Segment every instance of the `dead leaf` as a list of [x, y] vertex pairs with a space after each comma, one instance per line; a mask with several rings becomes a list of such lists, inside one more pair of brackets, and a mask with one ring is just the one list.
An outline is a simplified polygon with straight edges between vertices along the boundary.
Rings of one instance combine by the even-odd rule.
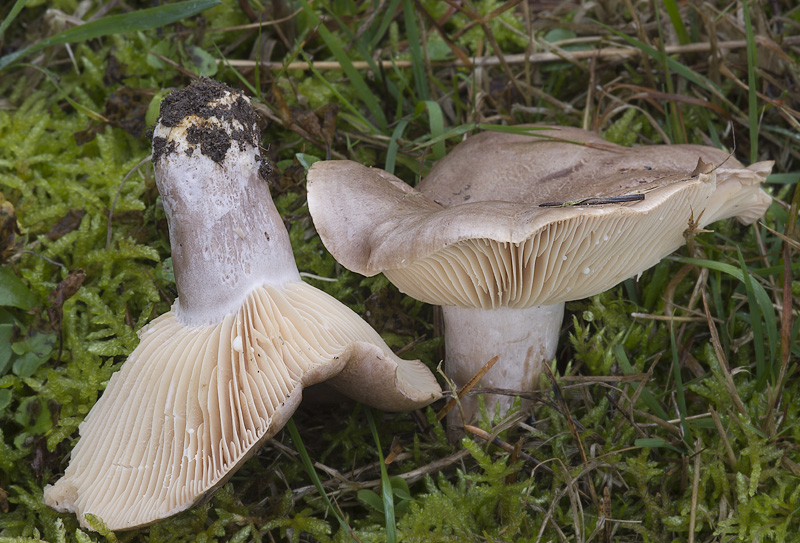
[[53, 329], [59, 331], [61, 330], [61, 322], [64, 302], [75, 294], [81, 287], [86, 275], [83, 269], [77, 269], [69, 272], [66, 278], [60, 282], [47, 298], [51, 305], [46, 309]]
[[4, 263], [14, 252], [16, 243], [16, 236], [21, 234], [17, 221], [14, 207], [10, 202], [6, 201], [0, 192], [0, 263]]
[[[145, 118], [149, 104], [154, 94], [153, 89], [137, 88], [122, 86], [116, 91], [110, 94], [106, 102], [104, 111], [102, 115], [112, 125], [123, 129], [134, 137], [143, 137], [145, 129]], [[73, 133], [77, 145], [82, 145], [92, 140], [105, 127], [103, 123], [96, 121], [91, 121], [87, 129]]]
[[79, 209], [73, 209], [68, 212], [67, 215], [54, 224], [50, 230], [46, 235], [47, 239], [54, 241], [60, 238], [66, 234], [75, 230], [79, 227], [82, 219], [86, 212], [85, 210]]

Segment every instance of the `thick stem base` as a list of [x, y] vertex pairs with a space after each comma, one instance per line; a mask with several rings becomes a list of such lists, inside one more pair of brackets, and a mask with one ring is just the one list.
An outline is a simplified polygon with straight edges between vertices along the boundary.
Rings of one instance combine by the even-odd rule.
[[[446, 351], [445, 373], [459, 387], [463, 386], [480, 368], [494, 356], [499, 356], [498, 361], [481, 380], [479, 387], [505, 389], [522, 392], [535, 391], [543, 364], [552, 360], [555, 356], [563, 315], [564, 303], [545, 306], [539, 306], [523, 309], [504, 308], [492, 310], [443, 306], [445, 329]], [[485, 394], [484, 399], [490, 413], [507, 411], [514, 400], [513, 396], [494, 394]], [[466, 422], [471, 423], [477, 417], [478, 403], [477, 396], [471, 395], [460, 400]], [[457, 408], [448, 415], [448, 433], [453, 437], [461, 434], [462, 416]]]

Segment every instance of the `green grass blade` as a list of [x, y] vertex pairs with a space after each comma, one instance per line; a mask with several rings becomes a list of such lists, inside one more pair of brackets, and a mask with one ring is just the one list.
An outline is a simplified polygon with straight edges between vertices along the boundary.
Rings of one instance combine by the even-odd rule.
[[748, 301], [751, 328], [753, 333], [753, 343], [756, 359], [756, 366], [757, 386], [760, 388], [765, 385], [768, 374], [765, 357], [761, 313], [754, 291], [752, 284], [752, 279], [748, 271], [742, 255], [741, 251], [737, 246], [737, 251]]
[[[344, 21], [339, 17], [335, 11], [329, 7], [326, 11], [328, 15], [338, 24], [340, 29], [344, 35], [344, 40], [351, 44], [367, 64], [374, 75], [375, 80], [385, 87], [389, 93], [398, 103], [402, 102], [402, 97], [394, 81], [385, 77], [384, 73], [371, 54], [374, 48], [365, 43], [365, 35], [357, 39]], [[398, 117], [402, 117], [402, 112], [399, 112]], [[400, 0], [394, 0], [395, 5]], [[402, 76], [398, 79], [404, 79]]]
[[292, 440], [296, 447], [304, 467], [330, 512], [336, 517], [342, 529], [348, 536], [352, 542], [352, 530], [340, 515], [338, 510], [331, 502], [327, 495], [317, 474], [310, 457], [302, 441], [293, 419], [289, 419], [285, 426], [289, 432]]
[[384, 170], [394, 175], [396, 159], [399, 146], [398, 141], [402, 136], [409, 123], [406, 119], [398, 123], [393, 132], [388, 146], [386, 160]]
[[262, 43], [262, 28], [260, 25], [258, 28], [257, 41], [257, 51], [256, 62], [254, 68], [254, 73], [255, 91], [254, 95], [260, 102], [261, 98], [261, 80], [260, 67], [261, 63]]
[[40, 41], [26, 48], [4, 56], [0, 60], [0, 71], [23, 56], [37, 52], [51, 46], [80, 42], [104, 36], [151, 29], [166, 25], [194, 15], [221, 3], [220, 0], [192, 0], [173, 4], [141, 10], [135, 12], [105, 17], [67, 30]]
[[[685, 136], [682, 126], [679, 107], [675, 100], [668, 100], [665, 105], [668, 111], [668, 115], [665, 119], [665, 129], [672, 144], [680, 144], [685, 143]], [[675, 95], [675, 91], [670, 69], [669, 58], [665, 51], [665, 38], [663, 34], [660, 11], [656, 8], [654, 12], [656, 20], [659, 40], [658, 60], [662, 67], [664, 84], [668, 95]]]
[[374, 50], [387, 31], [394, 17], [400, 0], [391, 0], [385, 9], [379, 25], [376, 31], [371, 36], [368, 42], [367, 47], [368, 50]]
[[413, 149], [417, 150], [431, 146], [441, 141], [444, 141], [450, 138], [460, 136], [477, 128], [476, 123], [468, 123], [463, 125], [457, 126], [449, 129], [438, 136], [434, 137], [429, 136], [416, 140], [417, 143]]
[[755, 72], [757, 64], [757, 55], [755, 42], [751, 20], [749, 12], [749, 4], [748, 0], [743, 0], [743, 11], [745, 22], [745, 28], [747, 48], [748, 88], [748, 112], [750, 143], [750, 162], [757, 162], [758, 158], [758, 146], [759, 120], [757, 100], [757, 77]]
[[24, 63], [24, 65], [37, 70], [44, 74], [59, 92], [60, 96], [70, 104], [75, 109], [95, 121], [102, 122], [109, 122], [102, 115], [79, 103], [72, 99], [61, 87], [58, 83], [59, 79], [54, 73], [46, 68]]
[[[440, 105], [436, 102], [431, 100], [427, 100], [418, 104], [417, 109], [418, 114], [421, 113], [421, 110], [427, 108], [429, 123], [429, 129], [432, 139], [436, 139], [444, 133], [444, 123], [443, 114]], [[445, 141], [441, 139], [432, 144], [433, 157], [438, 160], [444, 157], [446, 153]]]
[[229, 69], [250, 92], [252, 96], [257, 97], [259, 89], [253, 86], [237, 69], [230, 65], [228, 60], [223, 53], [215, 43], [214, 47], [218, 55], [222, 60], [223, 64]]
[[638, 447], [649, 448], [666, 448], [674, 451], [680, 454], [685, 454], [685, 452], [670, 444], [661, 438], [641, 438], [634, 441], [634, 445]]
[[386, 526], [386, 537], [385, 541], [388, 543], [396, 543], [397, 541], [393, 494], [393, 489], [385, 465], [379, 438], [370, 408], [366, 408], [365, 410], [369, 426], [374, 440], [376, 444], [381, 474], [381, 482], [383, 506]]
[[[726, 318], [726, 307], [723, 303], [722, 273], [717, 270], [713, 270], [710, 274], [710, 279], [709, 283], [710, 287], [711, 297], [716, 318], [721, 322], [725, 322]], [[728, 353], [730, 345], [730, 336], [726, 327], [720, 327], [719, 336], [724, 351]]]
[[[643, 387], [639, 398], [644, 402], [653, 414], [664, 420], [669, 420], [669, 416], [658, 401], [646, 387]], [[629, 361], [622, 345], [616, 343], [614, 350], [615, 357], [624, 374], [628, 375], [635, 372]]]
[[553, 127], [539, 126], [521, 126], [499, 125], [480, 123], [476, 125], [477, 129], [505, 133], [513, 134], [528, 135], [534, 137], [552, 137], [547, 135], [547, 131], [553, 130]]
[[798, 182], [798, 178], [800, 178], [800, 172], [790, 172], [788, 173], [778, 173], [770, 174], [767, 178], [765, 182], [769, 184], [793, 184]]
[[357, 95], [371, 113], [380, 128], [376, 133], [381, 133], [385, 131], [388, 123], [385, 116], [375, 95], [370, 89], [359, 72], [353, 65], [346, 52], [344, 45], [339, 38], [325, 27], [307, 0], [299, 0], [311, 25], [315, 26], [326, 45], [342, 68], [353, 87]]
[[11, 10], [3, 21], [0, 25], [0, 38], [3, 36], [4, 32], [26, 5], [27, 0], [17, 0]]
[[[730, 102], [719, 87], [709, 79], [674, 59], [670, 57], [666, 58], [669, 69], [691, 82], [715, 94], [729, 104]], [[663, 59], [661, 51], [637, 39], [627, 35], [611, 27], [598, 22], [599, 25], [618, 36], [627, 42], [632, 46], [637, 48], [658, 62]]]
[[663, 0], [664, 6], [675, 30], [680, 43], [683, 45], [690, 43], [689, 35], [680, 15], [677, 3], [675, 0]]
[[[367, 119], [356, 106], [340, 93], [338, 89], [329, 82], [313, 65], [312, 61], [302, 49], [300, 52], [304, 60], [308, 63], [310, 71], [335, 95], [342, 105], [352, 113], [360, 124], [362, 128], [373, 133], [381, 133], [382, 131]], [[345, 115], [340, 115], [340, 118], [346, 119]]]
[[746, 280], [744, 275], [747, 275], [762, 316], [764, 320], [767, 339], [770, 350], [773, 353], [777, 352], [778, 339], [777, 324], [777, 320], [771, 299], [762, 285], [756, 281], [753, 281], [750, 273], [729, 264], [707, 260], [684, 257], [674, 257], [675, 261], [692, 264], [704, 267], [724, 273], [733, 277], [744, 283]]
[[430, 99], [430, 94], [421, 45], [421, 39], [418, 26], [417, 27], [416, 11], [412, 0], [403, 0], [403, 8], [405, 27], [411, 56], [413, 73], [416, 85], [417, 96], [420, 101], [425, 101]]
[[[434, 145], [441, 141], [456, 137], [477, 129], [491, 131], [524, 135], [528, 135], [533, 137], [552, 138], [545, 133], [553, 128], [545, 127], [515, 126], [494, 125], [481, 123], [467, 123], [449, 129], [438, 136], [427, 136], [417, 140], [414, 150], [417, 150]], [[555, 138], [559, 141], [569, 142], [570, 140]], [[575, 141], [576, 144], [583, 145], [583, 143]]]
[[683, 437], [687, 447], [691, 448], [691, 444], [694, 443], [691, 429], [686, 419], [688, 415], [683, 384], [680, 369], [680, 364], [674, 330], [673, 322], [670, 322], [670, 341], [672, 353], [672, 360], [673, 374], [675, 382], [676, 400], [680, 419], [684, 434]]

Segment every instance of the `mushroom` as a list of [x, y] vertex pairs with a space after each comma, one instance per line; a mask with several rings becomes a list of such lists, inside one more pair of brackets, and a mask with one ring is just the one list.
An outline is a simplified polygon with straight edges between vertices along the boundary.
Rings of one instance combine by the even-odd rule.
[[79, 439], [63, 478], [44, 490], [44, 502], [58, 510], [76, 513], [83, 526], [90, 512], [114, 530], [139, 527], [182, 511], [209, 495], [288, 420], [299, 404], [304, 387], [324, 381], [358, 401], [389, 411], [417, 409], [440, 397], [441, 390], [432, 374], [420, 361], [407, 361], [395, 356], [375, 331], [350, 309], [325, 293], [301, 281], [286, 230], [261, 176], [270, 166], [259, 154], [256, 118], [247, 98], [222, 84], [204, 79], [165, 98], [153, 139], [153, 163], [168, 222], [178, 297], [171, 310], [141, 329], [140, 342], [81, 425]]
[[[565, 302], [594, 295], [644, 271], [683, 244], [685, 230], [735, 215], [748, 224], [764, 213], [771, 200], [760, 188], [773, 163], [764, 161], [746, 168], [722, 151], [707, 147], [685, 145], [626, 148], [606, 142], [590, 132], [569, 128], [540, 127], [540, 136], [487, 132], [468, 138], [437, 164], [416, 190], [387, 172], [348, 161], [315, 162], [308, 174], [308, 203], [316, 228], [328, 250], [346, 268], [368, 276], [383, 272], [404, 294], [443, 307], [446, 351], [445, 373], [460, 387], [496, 354], [500, 360], [482, 379], [483, 386], [526, 392], [535, 389], [542, 364], [554, 359]], [[473, 419], [478, 402], [469, 396], [461, 401], [466, 419]], [[497, 403], [503, 412], [511, 405], [510, 396], [488, 396], [487, 407]], [[458, 431], [462, 417], [455, 409], [447, 422]]]

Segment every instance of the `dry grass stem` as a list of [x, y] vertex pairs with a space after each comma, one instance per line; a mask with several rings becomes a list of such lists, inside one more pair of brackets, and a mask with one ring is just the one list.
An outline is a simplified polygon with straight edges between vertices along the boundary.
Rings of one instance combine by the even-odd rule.
[[694, 459], [692, 489], [690, 515], [689, 524], [688, 543], [694, 543], [695, 537], [695, 529], [697, 513], [697, 505], [699, 485], [700, 475], [701, 452], [702, 442], [699, 437], [695, 443], [695, 447], [696, 451]]
[[709, 406], [710, 413], [714, 422], [716, 428], [720, 436], [725, 448], [729, 467], [734, 470], [737, 462], [736, 457], [720, 418], [715, 409], [711, 406]]
[[[548, 364], [544, 364], [543, 367], [547, 376], [550, 381], [556, 404], [558, 409], [564, 416], [570, 432], [579, 450], [582, 462], [585, 466], [588, 465], [588, 460], [583, 443], [579, 434], [572, 416], [555, 377]], [[587, 482], [592, 502], [596, 509], [599, 505], [599, 500], [595, 489], [593, 480], [589, 476]], [[576, 531], [576, 534], [581, 532]]]
[[747, 411], [742, 402], [732, 377], [725, 354], [722, 347], [715, 324], [713, 323], [708, 305], [706, 293], [704, 291], [702, 297], [704, 307], [708, 321], [708, 326], [711, 336], [711, 342], [724, 378], [726, 388], [733, 402], [740, 414], [747, 416]]
[[441, 421], [459, 402], [462, 398], [468, 394], [472, 389], [494, 365], [498, 360], [499, 356], [495, 356], [482, 366], [480, 370], [473, 375], [468, 382], [459, 389], [455, 397], [448, 401], [440, 410], [437, 414], [437, 420]]
[[[496, 56], [472, 58], [472, 65], [476, 67], [497, 66], [503, 64], [517, 64], [524, 63], [541, 64], [565, 61], [564, 54], [572, 61], [592, 59], [619, 60], [642, 56], [642, 51], [635, 47], [609, 47], [593, 50], [565, 52], [558, 54], [550, 52], [505, 55], [502, 60]], [[275, 71], [292, 70], [309, 70], [313, 68], [319, 71], [343, 69], [338, 61], [313, 61], [310, 66], [307, 62], [297, 61], [289, 63], [232, 59], [218, 59], [217, 63], [226, 64], [237, 68], [252, 69], [258, 64], [261, 68]], [[699, 53], [711, 51], [713, 46], [710, 42], [667, 46], [663, 49], [669, 55]], [[374, 63], [379, 67], [386, 70], [397, 68], [410, 68], [414, 64], [409, 60], [381, 60]], [[746, 40], [721, 41], [717, 44], [720, 51], [727, 51], [746, 48]], [[459, 60], [431, 62], [432, 67], [460, 67], [464, 64]], [[352, 61], [353, 67], [358, 70], [368, 70], [372, 68], [367, 61]], [[785, 44], [790, 45], [800, 44], [800, 37], [790, 36], [785, 39]]]
[[[632, 318], [638, 318], [650, 320], [656, 320], [670, 322], [670, 321], [677, 322], [706, 322], [707, 319], [702, 317], [674, 316], [657, 315], [635, 312], [630, 313]], [[721, 323], [718, 319], [714, 318], [714, 322]]]

